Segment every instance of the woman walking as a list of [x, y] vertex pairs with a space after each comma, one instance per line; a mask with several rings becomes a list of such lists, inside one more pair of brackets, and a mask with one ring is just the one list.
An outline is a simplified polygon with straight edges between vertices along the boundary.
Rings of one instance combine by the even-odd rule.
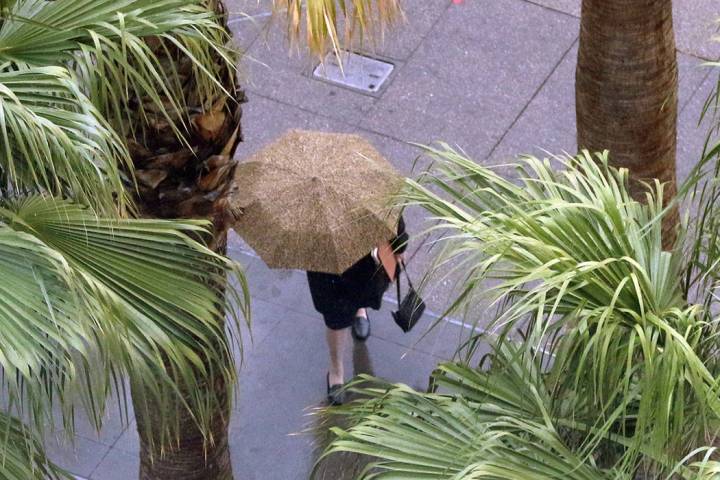
[[379, 310], [382, 303], [382, 296], [396, 277], [403, 260], [403, 255], [409, 238], [406, 232], [404, 220], [401, 216], [398, 223], [397, 235], [386, 243], [378, 246], [341, 274], [336, 274], [308, 271], [307, 274], [310, 291], [315, 309], [323, 316], [326, 328], [326, 337], [329, 353], [329, 366], [327, 376], [327, 386], [328, 404], [339, 405], [344, 402], [344, 368], [343, 361], [350, 334], [358, 341], [365, 341], [370, 335], [370, 323], [367, 313], [368, 308]]
[[233, 226], [271, 268], [306, 270], [315, 309], [323, 315], [327, 329], [326, 335], [330, 354], [330, 364], [327, 375], [328, 397], [331, 404], [341, 403], [344, 380], [343, 358], [350, 330], [359, 341], [366, 340], [371, 331], [366, 308], [380, 309], [383, 294], [396, 275], [408, 238], [399, 210], [391, 201], [403, 187], [405, 180], [385, 158], [363, 137], [351, 134], [291, 130], [237, 166], [226, 214], [231, 217]]

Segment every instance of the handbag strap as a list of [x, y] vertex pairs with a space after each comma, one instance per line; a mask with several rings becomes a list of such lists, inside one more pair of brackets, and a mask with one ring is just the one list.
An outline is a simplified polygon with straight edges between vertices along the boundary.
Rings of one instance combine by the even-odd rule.
[[[400, 261], [398, 266], [401, 271], [405, 273], [405, 277], [411, 290], [414, 290], [414, 287], [407, 271], [406, 265], [404, 261]], [[401, 286], [400, 288], [401, 275], [399, 271], [396, 280], [396, 284], [398, 305], [402, 303]]]
[[[402, 301], [401, 294], [400, 279], [401, 280], [400, 276], [400, 272], [397, 272], [396, 279], [395, 279], [397, 294], [397, 298], [398, 306], [400, 305]], [[404, 262], [399, 262], [398, 267], [400, 270], [404, 270]]]
[[405, 274], [406, 279], [408, 283], [410, 289], [414, 290], [414, 287], [410, 278], [409, 274], [407, 273], [407, 269], [405, 263], [403, 262], [405, 261], [401, 262], [402, 266], [402, 270]]

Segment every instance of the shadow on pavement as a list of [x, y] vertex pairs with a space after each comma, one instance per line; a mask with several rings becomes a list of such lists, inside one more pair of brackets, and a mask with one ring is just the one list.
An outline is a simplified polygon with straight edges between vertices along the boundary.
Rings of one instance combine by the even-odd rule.
[[[314, 450], [313, 455], [313, 464], [317, 463], [315, 474], [312, 478], [316, 480], [349, 480], [357, 478], [372, 460], [372, 458], [364, 455], [343, 452], [321, 457], [327, 447], [333, 439], [332, 428], [347, 428], [347, 420], [344, 416], [334, 414], [326, 409], [319, 408], [312, 415], [312, 424], [308, 430], [309, 434], [313, 435]], [[375, 375], [372, 365], [367, 344], [363, 342], [353, 342], [353, 372], [355, 376], [362, 374]], [[350, 392], [346, 398], [347, 402], [354, 401], [360, 397]]]

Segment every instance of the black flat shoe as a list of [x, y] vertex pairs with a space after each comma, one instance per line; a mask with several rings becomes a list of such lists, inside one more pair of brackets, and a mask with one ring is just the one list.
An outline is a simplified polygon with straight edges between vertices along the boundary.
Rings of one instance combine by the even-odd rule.
[[351, 331], [354, 338], [360, 341], [365, 341], [370, 335], [371, 328], [369, 318], [360, 316], [356, 316], [353, 321], [352, 327]]
[[338, 406], [343, 404], [345, 399], [345, 393], [343, 389], [343, 384], [329, 385], [329, 372], [326, 376], [327, 392], [327, 401], [330, 406]]

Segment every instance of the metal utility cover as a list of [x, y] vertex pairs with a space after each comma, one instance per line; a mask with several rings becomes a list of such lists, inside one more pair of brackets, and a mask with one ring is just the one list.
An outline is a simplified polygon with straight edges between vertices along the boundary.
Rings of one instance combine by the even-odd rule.
[[338, 61], [338, 57], [332, 52], [328, 53], [323, 62], [316, 67], [313, 72], [314, 76], [332, 83], [369, 93], [377, 93], [395, 68], [393, 64], [352, 52], [345, 51], [340, 54], [342, 61], [342, 70]]

